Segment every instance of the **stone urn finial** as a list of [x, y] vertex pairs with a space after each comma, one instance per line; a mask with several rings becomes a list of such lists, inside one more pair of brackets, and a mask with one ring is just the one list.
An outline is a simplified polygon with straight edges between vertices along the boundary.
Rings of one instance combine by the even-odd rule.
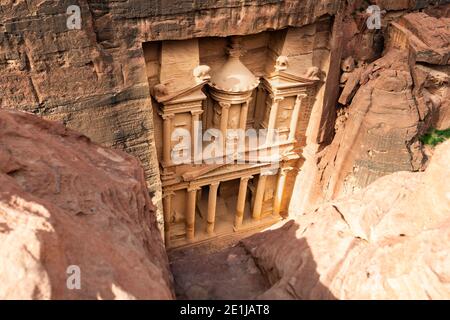
[[200, 65], [193, 69], [193, 75], [197, 84], [201, 83], [205, 81], [209, 81], [211, 78], [210, 74], [211, 68], [207, 65]]
[[287, 69], [288, 67], [288, 57], [286, 56], [280, 56], [276, 59], [275, 70], [278, 71], [283, 71]]

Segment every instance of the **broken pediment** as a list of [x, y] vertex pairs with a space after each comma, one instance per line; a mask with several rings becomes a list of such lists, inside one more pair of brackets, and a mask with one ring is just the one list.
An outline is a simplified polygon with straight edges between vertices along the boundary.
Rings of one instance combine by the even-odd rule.
[[[160, 103], [167, 104], [175, 104], [194, 101], [202, 100], [206, 99], [206, 95], [202, 91], [203, 86], [208, 82], [204, 81], [189, 88], [183, 89], [177, 92], [164, 94], [159, 94], [153, 89], [154, 94], [154, 98]], [[156, 87], [161, 85], [157, 85]]]
[[[287, 88], [297, 86], [306, 86], [313, 85], [320, 81], [320, 78], [316, 77], [312, 78], [308, 78], [306, 75], [302, 76], [295, 75], [284, 71], [277, 71], [272, 73], [268, 78], [267, 76], [267, 81], [271, 83], [273, 87], [280, 88]], [[310, 73], [313, 73], [312, 69]]]

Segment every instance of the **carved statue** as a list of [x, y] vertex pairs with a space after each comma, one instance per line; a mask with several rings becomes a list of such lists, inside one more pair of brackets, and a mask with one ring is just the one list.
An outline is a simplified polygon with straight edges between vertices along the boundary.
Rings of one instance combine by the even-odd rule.
[[291, 112], [289, 110], [283, 109], [280, 113], [279, 118], [283, 123], [287, 121], [286, 120], [290, 119], [291, 115]]
[[193, 75], [195, 79], [196, 83], [201, 83], [205, 81], [210, 80], [211, 77], [209, 73], [211, 69], [209, 66], [205, 65], [200, 65], [193, 69]]
[[278, 71], [282, 71], [287, 69], [288, 65], [288, 57], [286, 56], [279, 56], [276, 60], [275, 70]]

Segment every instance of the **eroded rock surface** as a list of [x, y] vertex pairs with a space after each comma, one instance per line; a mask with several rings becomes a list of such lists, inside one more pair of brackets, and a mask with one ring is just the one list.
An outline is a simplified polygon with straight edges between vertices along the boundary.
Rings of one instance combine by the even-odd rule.
[[[421, 12], [400, 12], [396, 14], [388, 12], [383, 20], [384, 50], [381, 57], [372, 61], [364, 58], [375, 54], [363, 54], [362, 49], [348, 47], [352, 42], [355, 47], [354, 39], [365, 36], [354, 31], [349, 33], [351, 37], [343, 48], [345, 55], [341, 65], [342, 73], [340, 80], [341, 91], [334, 130], [335, 134], [331, 143], [316, 144], [310, 140], [303, 153], [306, 161], [301, 173], [297, 179], [294, 192], [300, 195], [291, 202], [290, 213], [308, 210], [322, 202], [333, 200], [343, 195], [349, 195], [367, 186], [379, 178], [392, 173], [402, 171], [423, 171], [428, 163], [430, 153], [421, 141], [421, 137], [432, 128], [443, 130], [450, 127], [450, 66], [449, 62], [450, 46], [448, 23], [450, 15], [450, 5], [443, 5], [439, 7], [430, 7]], [[357, 29], [354, 21], [344, 21], [343, 28]], [[389, 7], [390, 1], [382, 2]]]
[[[154, 212], [146, 187], [143, 170], [136, 159], [120, 151], [112, 151], [93, 143], [86, 137], [66, 128], [61, 124], [49, 122], [36, 116], [15, 111], [0, 110], [0, 299], [169, 299], [173, 297], [167, 259], [160, 234], [157, 228]], [[65, 283], [68, 278], [67, 268], [72, 265], [79, 266], [81, 273], [81, 290], [69, 290]]]
[[418, 137], [421, 131], [421, 120], [412, 94], [413, 82], [409, 69], [407, 51], [393, 50], [360, 73], [359, 78], [368, 78], [359, 81], [367, 82], [359, 88], [350, 106], [341, 116], [345, 118], [341, 127], [338, 119], [336, 135], [326, 154], [319, 165], [324, 169], [322, 175], [327, 199], [332, 199], [341, 194], [351, 194], [355, 188], [360, 188], [366, 186], [381, 176], [398, 171], [411, 171], [421, 169], [425, 161], [424, 157], [418, 145]]
[[313, 211], [249, 238], [242, 242], [271, 282], [272, 287], [259, 297], [273, 299], [450, 299], [450, 253], [448, 245], [450, 238], [450, 189], [447, 182], [450, 177], [448, 162], [450, 155], [450, 142], [446, 142], [436, 150], [430, 165], [424, 173], [398, 172], [379, 179], [368, 187], [351, 196], [325, 204]]

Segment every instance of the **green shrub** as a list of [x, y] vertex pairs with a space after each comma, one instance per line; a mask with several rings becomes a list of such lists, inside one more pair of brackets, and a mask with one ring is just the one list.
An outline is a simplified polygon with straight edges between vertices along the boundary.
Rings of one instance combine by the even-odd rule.
[[422, 136], [420, 139], [423, 144], [428, 145], [435, 146], [443, 142], [448, 139], [450, 139], [450, 128], [443, 130], [437, 130], [433, 128], [429, 131], [429, 132]]

